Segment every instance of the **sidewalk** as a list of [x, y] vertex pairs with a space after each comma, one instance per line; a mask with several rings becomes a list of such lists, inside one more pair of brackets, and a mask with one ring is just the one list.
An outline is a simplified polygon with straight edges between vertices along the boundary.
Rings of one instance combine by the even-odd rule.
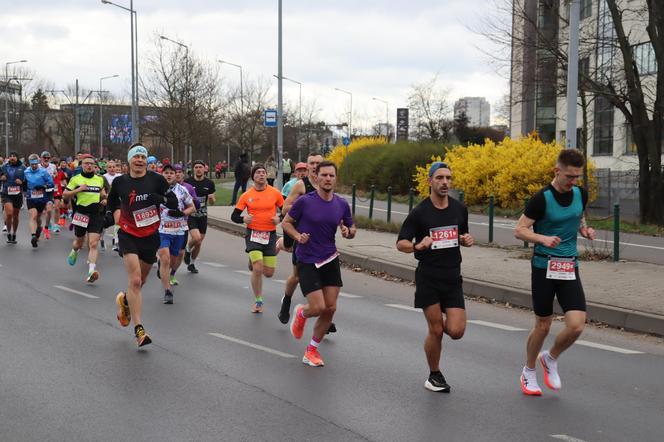
[[[581, 262], [580, 272], [587, 300], [589, 319], [599, 321], [628, 330], [664, 335], [664, 289], [663, 278], [664, 266], [637, 262], [602, 262]], [[509, 250], [478, 245], [468, 248], [462, 248], [463, 262], [464, 291], [467, 295], [483, 297], [524, 307], [531, 308], [530, 283], [530, 263], [525, 257], [530, 253], [524, 249]], [[357, 265], [369, 270], [380, 271], [407, 280], [412, 280], [417, 262], [412, 254], [399, 253], [395, 248], [396, 234], [360, 230], [354, 240], [346, 240], [337, 235], [337, 246], [343, 262]], [[211, 206], [208, 210], [211, 227], [234, 232], [244, 232], [244, 227], [230, 221], [231, 207]]]

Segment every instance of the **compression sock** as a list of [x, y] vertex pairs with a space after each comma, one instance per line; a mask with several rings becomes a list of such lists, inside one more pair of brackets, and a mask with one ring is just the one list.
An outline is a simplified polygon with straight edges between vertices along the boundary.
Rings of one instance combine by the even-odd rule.
[[320, 343], [320, 340], [314, 336], [312, 336], [312, 338], [307, 348], [307, 351], [310, 351], [318, 348]]

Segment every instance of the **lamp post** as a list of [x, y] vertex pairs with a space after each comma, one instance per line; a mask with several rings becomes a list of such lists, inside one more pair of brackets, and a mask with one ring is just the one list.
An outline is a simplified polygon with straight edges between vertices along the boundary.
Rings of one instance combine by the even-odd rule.
[[350, 111], [349, 115], [348, 132], [348, 138], [350, 139], [352, 131], [352, 96], [353, 96], [352, 92], [344, 90], [339, 88], [335, 88], [335, 90], [349, 95], [350, 97]]
[[[185, 50], [185, 90], [184, 88], [185, 95], [185, 99], [187, 102], [187, 113], [188, 111], [188, 96], [186, 88], [188, 85], [188, 60], [189, 46], [179, 41], [174, 40], [167, 37], [163, 35], [159, 35], [161, 39], [167, 41], [184, 48]], [[185, 144], [184, 161], [184, 165], [186, 171], [189, 159], [193, 163], [191, 148], [189, 143]], [[173, 157], [173, 152], [171, 152], [171, 157]], [[171, 159], [174, 161], [174, 158]], [[186, 117], [185, 120], [186, 123]]]
[[569, 29], [568, 64], [567, 89], [567, 114], [566, 137], [566, 148], [577, 148], [577, 104], [578, 82], [579, 54], [579, 33], [580, 11], [580, 0], [570, 0], [570, 6]]
[[8, 112], [9, 90], [9, 81], [8, 66], [12, 64], [26, 63], [28, 60], [21, 60], [17, 61], [5, 62], [5, 104], [4, 119], [5, 141], [5, 158], [9, 156], [9, 131]]
[[386, 139], [389, 144], [390, 139], [389, 132], [389, 105], [388, 101], [381, 99], [382, 98], [373, 97], [372, 100], [381, 102], [385, 104], [386, 106], [386, 118], [385, 122], [386, 126]]
[[133, 7], [133, 0], [130, 0], [130, 8], [112, 2], [108, 0], [101, 0], [101, 4], [106, 4], [118, 7], [130, 13], [131, 45], [131, 61], [132, 101], [131, 106], [132, 142], [137, 142], [139, 138], [140, 132], [138, 121], [138, 105], [139, 101], [138, 94], [138, 68], [136, 60], [137, 58], [137, 14]]
[[101, 77], [99, 83], [99, 143], [99, 157], [102, 158], [103, 156], [103, 97], [102, 92], [103, 94], [102, 84], [103, 80], [120, 77], [116, 74], [109, 76]]
[[[218, 61], [221, 65], [225, 64], [239, 68], [240, 78], [240, 98], [241, 106], [240, 129], [240, 138], [239, 142], [241, 152], [243, 149], [244, 133], [243, 129], [244, 127], [244, 107], [243, 84], [243, 69], [241, 65], [233, 63], [223, 60], [219, 59]], [[229, 160], [229, 168], [230, 166], [230, 158]]]

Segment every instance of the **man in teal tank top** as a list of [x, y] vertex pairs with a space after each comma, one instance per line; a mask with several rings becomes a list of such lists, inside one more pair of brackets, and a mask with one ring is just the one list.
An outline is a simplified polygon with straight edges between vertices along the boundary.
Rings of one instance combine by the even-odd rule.
[[[557, 365], [557, 358], [577, 340], [583, 330], [586, 319], [586, 303], [578, 267], [577, 233], [592, 241], [595, 237], [595, 231], [585, 224], [584, 212], [588, 198], [587, 191], [574, 185], [581, 176], [585, 160], [581, 152], [575, 149], [564, 149], [558, 156], [553, 182], [533, 196], [529, 202], [515, 229], [515, 237], [535, 244], [532, 262], [532, 294], [535, 325], [527, 338], [527, 359], [520, 378], [522, 392], [527, 395], [541, 396], [542, 392], [537, 382], [536, 361], [540, 362], [543, 370], [545, 383], [550, 389], [558, 390], [562, 387]], [[553, 317], [553, 303], [555, 296], [564, 312], [565, 327], [556, 337], [554, 344], [549, 350], [539, 353], [549, 332]]]

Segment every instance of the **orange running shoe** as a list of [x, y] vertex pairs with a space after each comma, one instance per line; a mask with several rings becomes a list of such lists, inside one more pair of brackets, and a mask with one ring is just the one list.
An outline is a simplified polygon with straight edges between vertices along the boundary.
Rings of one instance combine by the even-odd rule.
[[118, 309], [117, 318], [123, 328], [124, 327], [128, 326], [131, 320], [131, 315], [129, 307], [125, 302], [126, 301], [126, 297], [125, 293], [121, 291], [117, 294], [116, 301], [117, 306], [118, 304]]
[[298, 304], [294, 310], [293, 316], [291, 320], [290, 329], [293, 336], [297, 339], [301, 339], [304, 329], [306, 322], [306, 318], [303, 318], [300, 316], [304, 306], [302, 304]]
[[65, 218], [60, 218], [58, 221], [58, 225], [63, 226], [65, 226], [66, 222]]
[[307, 365], [314, 367], [320, 367], [324, 366], [324, 361], [323, 361], [319, 352], [317, 348], [310, 349], [308, 347], [303, 357], [302, 362]]
[[44, 237], [45, 239], [50, 240], [51, 238], [50, 229], [49, 231], [48, 227], [44, 227], [43, 229]]

